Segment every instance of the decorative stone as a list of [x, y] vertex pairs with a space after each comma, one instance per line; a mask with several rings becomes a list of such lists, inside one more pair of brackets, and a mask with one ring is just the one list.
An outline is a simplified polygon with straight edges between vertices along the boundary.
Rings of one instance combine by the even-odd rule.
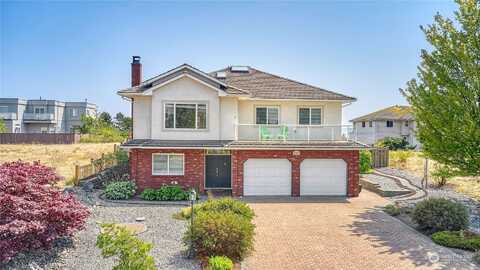
[[146, 220], [146, 218], [144, 217], [137, 217], [135, 220], [138, 222], [142, 222]]
[[[124, 228], [131, 233], [135, 235], [145, 232], [147, 229], [146, 225], [137, 223], [116, 223], [115, 226], [122, 227]], [[103, 227], [99, 230], [103, 233], [104, 231]]]

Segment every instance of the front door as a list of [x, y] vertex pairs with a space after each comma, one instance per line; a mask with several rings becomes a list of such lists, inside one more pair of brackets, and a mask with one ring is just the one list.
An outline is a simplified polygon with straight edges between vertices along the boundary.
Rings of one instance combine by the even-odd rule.
[[206, 155], [206, 179], [205, 188], [231, 188], [231, 155]]

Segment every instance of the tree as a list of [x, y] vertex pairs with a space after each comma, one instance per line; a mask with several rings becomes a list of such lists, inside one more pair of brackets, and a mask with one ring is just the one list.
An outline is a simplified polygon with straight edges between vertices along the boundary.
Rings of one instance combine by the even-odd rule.
[[115, 119], [115, 126], [123, 132], [127, 132], [131, 130], [133, 122], [132, 121], [131, 117], [127, 117], [125, 116], [120, 112], [116, 114]]
[[111, 115], [107, 112], [103, 112], [99, 115], [98, 119], [108, 125], [112, 125], [113, 123], [112, 124], [112, 119]]
[[7, 131], [7, 129], [4, 121], [1, 117], [0, 120], [0, 133], [6, 133]]
[[418, 80], [413, 79], [407, 83], [406, 89], [401, 90], [411, 105], [418, 124], [418, 135], [425, 155], [445, 165], [458, 169], [462, 174], [475, 175], [480, 175], [480, 3], [476, 0], [456, 0], [459, 10], [455, 13], [456, 23], [437, 14], [434, 24], [421, 28], [432, 47], [432, 51], [422, 50], [421, 55], [422, 60], [418, 70]]
[[81, 204], [72, 194], [64, 193], [53, 185], [60, 179], [53, 169], [37, 163], [30, 164], [20, 161], [0, 164], [0, 265], [7, 262], [19, 252], [51, 247], [55, 240], [61, 237], [70, 236], [75, 232], [83, 228], [90, 212], [87, 207]]

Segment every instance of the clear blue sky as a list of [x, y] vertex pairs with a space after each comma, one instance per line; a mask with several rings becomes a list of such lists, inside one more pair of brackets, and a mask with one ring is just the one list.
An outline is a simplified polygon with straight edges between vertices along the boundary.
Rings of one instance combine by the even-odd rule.
[[230, 65], [246, 65], [356, 97], [358, 101], [344, 109], [344, 123], [356, 116], [394, 104], [407, 104], [397, 89], [405, 86], [406, 81], [416, 76], [416, 67], [419, 62], [420, 49], [428, 47], [419, 26], [431, 23], [436, 12], [451, 17], [457, 5], [450, 1], [411, 2], [407, 1], [371, 2], [246, 3], [102, 2], [1, 2], [0, 97], [44, 98], [69, 101], [86, 99], [99, 105], [101, 111], [129, 113], [129, 104], [114, 93], [118, 90], [129, 86], [131, 55], [142, 56], [144, 79], [153, 76], [183, 63], [188, 63], [205, 71], [211, 71]]

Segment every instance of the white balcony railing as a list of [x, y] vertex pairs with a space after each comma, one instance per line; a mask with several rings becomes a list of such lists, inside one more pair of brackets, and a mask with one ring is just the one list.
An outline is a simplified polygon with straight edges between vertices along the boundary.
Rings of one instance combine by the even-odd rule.
[[235, 132], [237, 140], [242, 141], [342, 141], [355, 140], [355, 132], [353, 126], [349, 125], [281, 125], [267, 125], [245, 124], [237, 124]]
[[0, 114], [0, 119], [10, 120], [12, 119], [16, 119], [17, 117], [17, 113], [11, 112], [3, 112], [1, 113]]
[[54, 114], [52, 113], [24, 113], [24, 116], [23, 116], [25, 120], [32, 120], [43, 121], [54, 120]]

